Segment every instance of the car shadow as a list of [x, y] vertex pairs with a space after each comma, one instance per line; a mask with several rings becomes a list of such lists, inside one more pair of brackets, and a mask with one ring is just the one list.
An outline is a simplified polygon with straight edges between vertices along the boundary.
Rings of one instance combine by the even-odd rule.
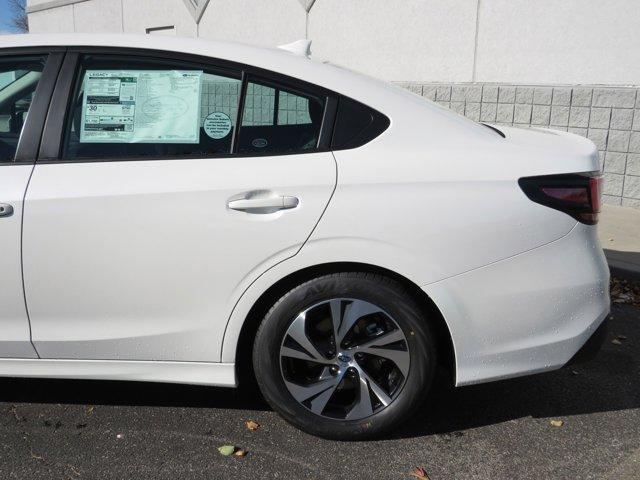
[[[569, 416], [640, 408], [640, 311], [630, 306], [614, 308], [614, 319], [610, 320], [609, 331], [602, 348], [592, 360], [581, 364], [570, 364], [553, 372], [465, 387], [445, 389], [431, 398], [413, 420], [393, 433], [392, 438], [404, 438], [434, 434], [459, 435], [465, 430], [529, 417], [536, 418], [560, 418]], [[619, 344], [612, 343], [620, 334], [623, 339]], [[624, 319], [618, 319], [620, 310], [624, 310]]]
[[[625, 306], [623, 318], [611, 321], [610, 331], [603, 347], [594, 360], [580, 365], [570, 365], [554, 372], [460, 388], [438, 388], [412, 420], [385, 438], [409, 438], [435, 434], [446, 435], [463, 435], [464, 430], [530, 417], [537, 418], [557, 417], [640, 408], [640, 331], [640, 310]], [[0, 379], [0, 402], [17, 404], [24, 403], [147, 406], [226, 409], [235, 410], [271, 410], [265, 401], [253, 391], [195, 386], [149, 383], [77, 380]], [[624, 340], [620, 346], [611, 342], [617, 335], [624, 335]]]
[[270, 408], [262, 398], [253, 391], [214, 387], [190, 385], [119, 381], [48, 379], [27, 379], [9, 378], [0, 380], [0, 402], [9, 403], [36, 403], [133, 406], [236, 409], [243, 410], [269, 410]]

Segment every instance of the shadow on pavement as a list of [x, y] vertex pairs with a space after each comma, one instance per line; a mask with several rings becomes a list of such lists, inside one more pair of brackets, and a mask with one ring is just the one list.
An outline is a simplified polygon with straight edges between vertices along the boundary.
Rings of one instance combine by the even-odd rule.
[[[416, 418], [393, 434], [395, 438], [413, 437], [431, 434], [451, 434], [462, 430], [499, 423], [526, 417], [541, 418], [560, 417], [640, 408], [640, 311], [630, 306], [614, 308], [608, 334], [601, 350], [593, 360], [579, 365], [568, 365], [554, 372], [443, 391], [429, 402]], [[619, 335], [623, 335], [625, 339], [620, 346], [612, 344], [612, 340]]]
[[167, 407], [237, 409], [246, 410], [267, 410], [271, 408], [257, 395], [236, 389], [172, 384], [82, 380], [15, 379], [0, 379], [0, 402], [13, 403], [40, 403], [98, 405], [154, 406]]
[[[391, 438], [410, 438], [433, 434], [460, 435], [462, 430], [528, 417], [538, 418], [557, 417], [640, 408], [640, 311], [631, 307], [616, 307], [608, 336], [603, 348], [594, 360], [582, 365], [568, 366], [555, 372], [457, 389], [444, 389], [435, 394], [412, 420], [392, 434]], [[0, 384], [0, 402], [147, 406], [188, 407], [240, 410], [268, 410], [266, 403], [253, 392], [238, 391], [231, 389], [164, 384], [96, 381], [13, 379], [1, 379]], [[610, 340], [618, 334], [627, 337], [621, 345], [613, 345]]]

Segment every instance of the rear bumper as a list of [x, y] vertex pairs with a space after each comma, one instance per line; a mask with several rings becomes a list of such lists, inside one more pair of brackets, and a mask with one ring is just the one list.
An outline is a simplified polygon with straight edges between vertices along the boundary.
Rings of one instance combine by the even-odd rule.
[[604, 255], [598, 241], [595, 227], [578, 224], [567, 235], [549, 244], [499, 262], [423, 287], [440, 309], [450, 329], [456, 357], [456, 385], [468, 385], [552, 370], [565, 365], [596, 332], [609, 313], [609, 272]]
[[579, 365], [593, 360], [597, 355], [601, 349], [607, 337], [609, 322], [605, 319], [592, 335], [574, 356], [569, 360], [568, 364], [573, 365]]

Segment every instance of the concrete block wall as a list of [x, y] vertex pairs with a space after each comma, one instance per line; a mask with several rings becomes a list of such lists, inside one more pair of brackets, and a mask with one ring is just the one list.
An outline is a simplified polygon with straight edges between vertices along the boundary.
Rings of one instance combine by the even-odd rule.
[[240, 90], [240, 80], [234, 80], [212, 75], [206, 74], [202, 76], [201, 99], [201, 122], [203, 122], [209, 114], [216, 112], [220, 112], [224, 113], [230, 117], [234, 126], [236, 124], [238, 99]]
[[[237, 108], [241, 82], [237, 80], [232, 80], [212, 75], [203, 75], [201, 99], [201, 121], [203, 122], [208, 115], [215, 112], [222, 112], [229, 116], [235, 126], [237, 117]], [[270, 87], [249, 83], [245, 101], [243, 119], [243, 125], [253, 126], [260, 125], [272, 125], [274, 119], [275, 97], [275, 90]], [[301, 124], [310, 123], [308, 100], [281, 90], [279, 96], [277, 119], [279, 125]]]
[[502, 84], [426, 84], [405, 82], [400, 85], [415, 93], [476, 121], [513, 126], [530, 127], [541, 127], [567, 131], [589, 138], [597, 145], [605, 178], [604, 199], [606, 203], [640, 208], [640, 88], [589, 86], [541, 86]]

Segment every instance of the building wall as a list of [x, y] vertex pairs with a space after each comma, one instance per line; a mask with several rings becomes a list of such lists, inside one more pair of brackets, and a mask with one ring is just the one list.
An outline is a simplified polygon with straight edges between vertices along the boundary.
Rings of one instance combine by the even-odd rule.
[[82, 31], [143, 33], [152, 31], [273, 46], [307, 37], [313, 40], [313, 57], [331, 61], [402, 85], [476, 120], [509, 124], [543, 126], [569, 130], [589, 137], [598, 145], [606, 178], [606, 202], [640, 207], [640, 76], [640, 7], [637, 0], [251, 0], [199, 0], [203, 13], [189, 0], [28, 0], [30, 27], [33, 33]]
[[567, 131], [590, 138], [599, 149], [601, 165], [605, 173], [604, 199], [607, 203], [640, 208], [640, 98], [639, 89], [632, 87], [566, 86], [558, 87], [505, 84], [439, 84], [403, 83], [404, 88], [477, 121], [503, 125], [527, 127], [543, 127]]

